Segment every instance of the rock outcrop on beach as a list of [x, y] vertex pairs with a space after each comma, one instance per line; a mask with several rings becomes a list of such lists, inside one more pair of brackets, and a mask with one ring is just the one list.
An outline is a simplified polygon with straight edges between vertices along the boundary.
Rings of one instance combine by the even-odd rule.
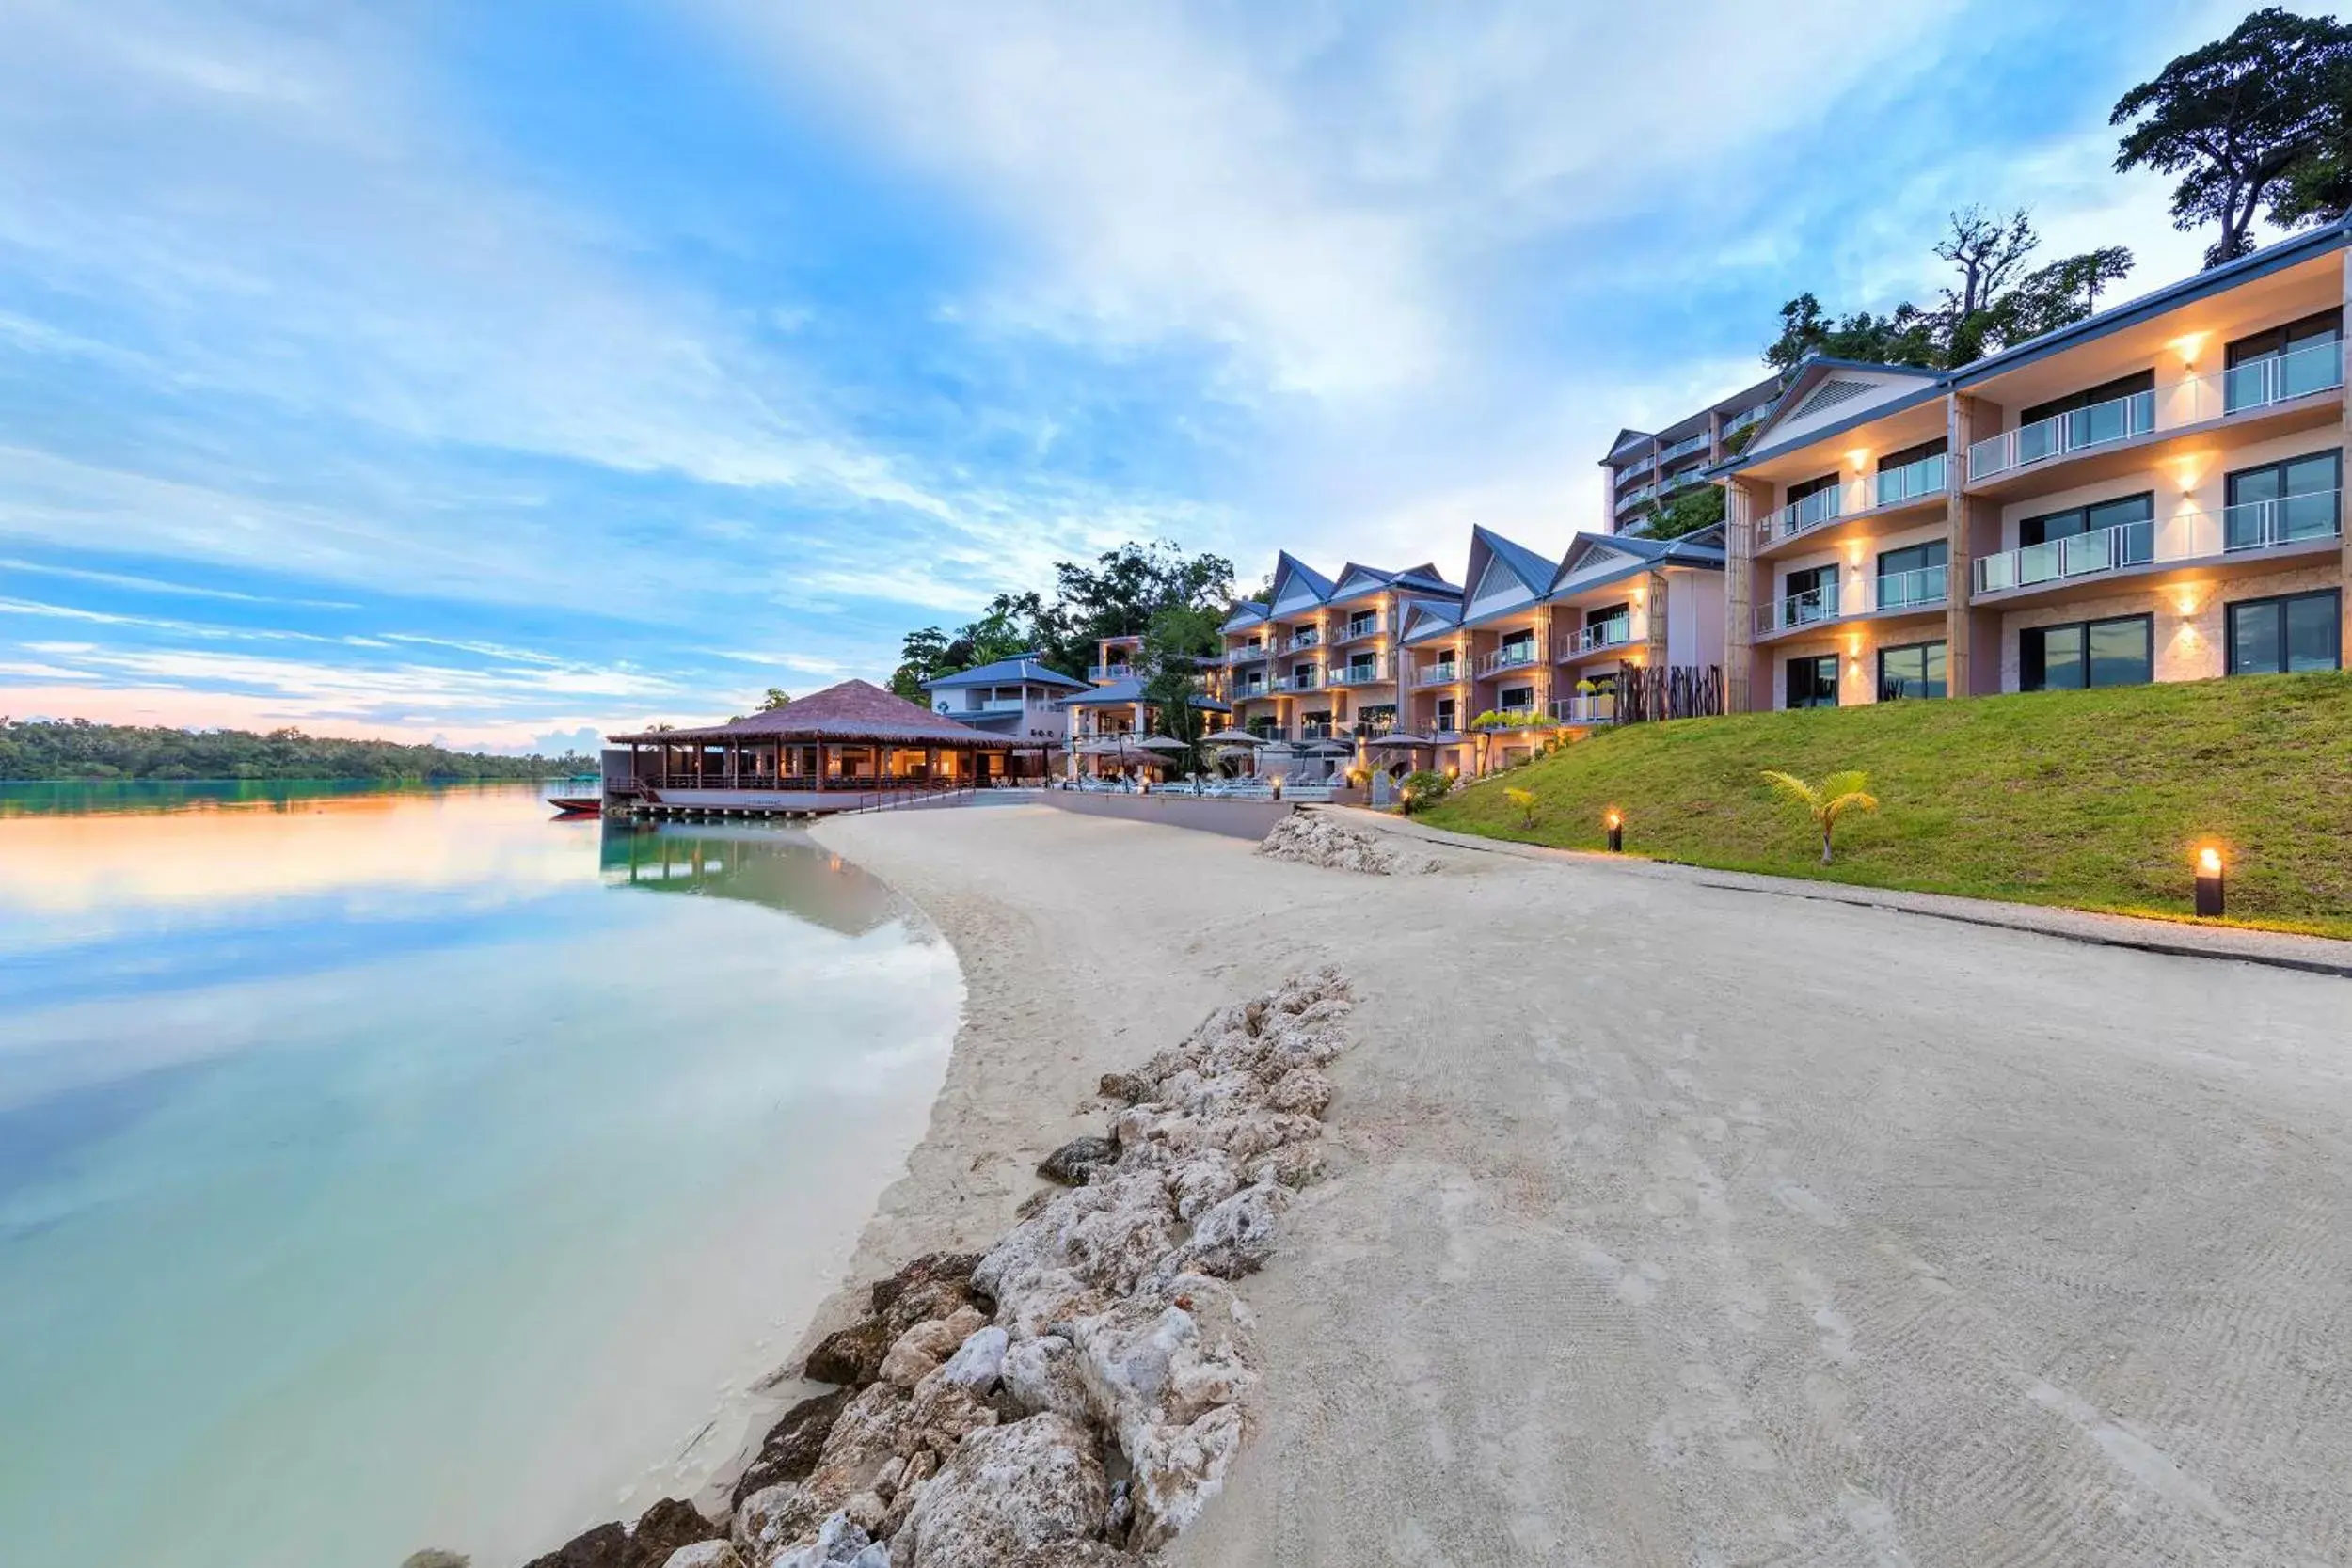
[[724, 1537], [725, 1529], [705, 1518], [691, 1504], [678, 1499], [667, 1499], [655, 1503], [631, 1527], [611, 1522], [580, 1535], [554, 1551], [533, 1560], [526, 1568], [666, 1568], [685, 1547]]
[[1347, 985], [1327, 970], [1296, 978], [1259, 999], [1214, 1013], [1181, 1044], [1103, 1086], [1114, 1116], [1104, 1135], [1068, 1147], [1053, 1176], [1074, 1186], [1042, 1189], [1019, 1222], [984, 1254], [927, 1254], [872, 1287], [861, 1320], [821, 1340], [803, 1370], [842, 1387], [792, 1407], [771, 1430], [736, 1492], [725, 1540], [681, 1546], [664, 1568], [1132, 1568], [1198, 1518], [1250, 1433], [1260, 1378], [1248, 1314], [1232, 1285], [1270, 1258], [1293, 1191], [1319, 1175], [1321, 1116], [1332, 1093], [1322, 1070], [1346, 1045]]
[[1437, 871], [1440, 863], [1435, 856], [1400, 847], [1377, 835], [1322, 812], [1299, 809], [1281, 818], [1262, 841], [1257, 853], [1273, 859], [1372, 875], [1415, 875]]

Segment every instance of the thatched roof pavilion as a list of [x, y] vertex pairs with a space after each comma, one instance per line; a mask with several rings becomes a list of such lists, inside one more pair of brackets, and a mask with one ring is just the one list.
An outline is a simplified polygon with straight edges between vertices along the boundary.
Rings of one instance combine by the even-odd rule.
[[1008, 759], [1016, 752], [1042, 752], [1041, 745], [974, 729], [862, 680], [849, 680], [772, 709], [718, 725], [611, 736], [611, 743], [630, 748], [632, 781], [642, 790], [674, 796], [677, 791], [787, 793], [963, 786], [1011, 771]]

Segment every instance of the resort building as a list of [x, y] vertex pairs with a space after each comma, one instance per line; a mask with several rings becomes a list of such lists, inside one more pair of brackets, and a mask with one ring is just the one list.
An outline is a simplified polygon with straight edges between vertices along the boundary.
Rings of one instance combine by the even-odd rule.
[[1049, 748], [1047, 771], [1051, 772], [1055, 754], [1067, 748], [1070, 720], [1061, 704], [1066, 697], [1090, 689], [1089, 684], [1044, 666], [1034, 649], [1002, 660], [921, 683], [936, 713], [987, 733]]
[[[1061, 698], [1057, 705], [1063, 718], [1073, 775], [1167, 778], [1172, 770], [1171, 748], [1152, 737], [1166, 735], [1155, 705], [1145, 698], [1144, 678], [1137, 669], [1143, 641], [1139, 634], [1101, 639], [1091, 673], [1095, 682]], [[1192, 707], [1204, 714], [1223, 717], [1232, 711], [1212, 688], [1192, 699]]]
[[1420, 607], [1403, 629], [1408, 674], [1406, 735], [1412, 765], [1473, 774], [1521, 760], [1560, 726], [1589, 727], [1637, 718], [1719, 712], [1713, 697], [1723, 658], [1723, 547], [1719, 528], [1664, 542], [1626, 535], [1578, 534], [1559, 562], [1482, 528], [1475, 528], [1464, 579], [1470, 589], [1460, 605]]
[[996, 736], [940, 715], [865, 681], [850, 680], [726, 724], [611, 736], [601, 767], [608, 802], [662, 811], [819, 813], [849, 809], [895, 795], [964, 788], [1019, 776], [1041, 777], [1060, 741]]
[[1385, 742], [1398, 728], [1408, 690], [1402, 651], [1404, 628], [1423, 612], [1458, 614], [1462, 593], [1429, 562], [1396, 572], [1351, 562], [1328, 578], [1285, 552], [1279, 555], [1267, 600], [1238, 603], [1223, 625], [1224, 664], [1213, 687], [1231, 707], [1234, 725], [1261, 741], [1260, 772], [1318, 779], [1359, 763], [1388, 761]]
[[1604, 480], [1602, 515], [1607, 531], [1621, 534], [1646, 534], [1660, 513], [1680, 496], [1704, 489], [1709, 482], [1708, 470], [1743, 450], [1757, 425], [1771, 413], [1782, 387], [1777, 373], [1655, 433], [1622, 429], [1602, 462]]
[[2340, 667], [2348, 626], [2341, 493], [2345, 442], [2342, 324], [2347, 292], [2346, 227], [2341, 223], [2290, 240], [1951, 372], [1809, 359], [1742, 451], [1711, 469], [1726, 494], [1728, 701], [1734, 710], [2051, 689]]

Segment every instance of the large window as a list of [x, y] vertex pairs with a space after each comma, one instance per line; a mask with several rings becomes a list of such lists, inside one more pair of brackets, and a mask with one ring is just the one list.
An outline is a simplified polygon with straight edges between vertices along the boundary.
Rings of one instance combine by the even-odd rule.
[[1839, 475], [1833, 472], [1789, 485], [1785, 511], [1791, 528], [1805, 528], [1839, 515]]
[[1947, 595], [1948, 542], [1943, 540], [1933, 540], [1879, 554], [1876, 608], [1883, 610], [1942, 603]]
[[2031, 461], [2057, 452], [2146, 433], [2153, 427], [2153, 372], [2147, 371], [2105, 383], [2064, 397], [2025, 408], [2021, 413], [2017, 443], [2019, 461]]
[[2226, 477], [2222, 546], [2229, 552], [2336, 535], [2339, 526], [2341, 451], [2332, 450], [2231, 473]]
[[1499, 693], [1498, 709], [1507, 712], [1532, 710], [1534, 705], [1534, 687], [1512, 687], [1502, 689]]
[[1909, 698], [1942, 698], [1947, 694], [1947, 643], [1942, 640], [1929, 642], [1882, 650], [1879, 655], [1879, 697], [1883, 701]]
[[2338, 590], [2326, 590], [2308, 594], [2237, 602], [2227, 606], [2228, 672], [2232, 675], [2332, 670], [2341, 668], [2341, 603]]
[[1436, 702], [1434, 727], [1436, 733], [1444, 734], [1455, 733], [1459, 730], [1457, 699], [1447, 697]]
[[2021, 633], [2020, 684], [2023, 690], [2069, 689], [2145, 683], [2153, 679], [2153, 616], [2139, 615], [2028, 629]]
[[1791, 658], [1786, 662], [1786, 705], [1789, 708], [1813, 707], [1833, 707], [1838, 705], [1838, 657], [1835, 654]]
[[1817, 567], [1792, 571], [1787, 573], [1780, 623], [1785, 626], [1795, 626], [1836, 617], [1838, 613], [1838, 567], [1835, 562]]
[[2341, 310], [2331, 310], [2232, 342], [2226, 350], [2225, 409], [2232, 412], [2331, 388], [2341, 384]]

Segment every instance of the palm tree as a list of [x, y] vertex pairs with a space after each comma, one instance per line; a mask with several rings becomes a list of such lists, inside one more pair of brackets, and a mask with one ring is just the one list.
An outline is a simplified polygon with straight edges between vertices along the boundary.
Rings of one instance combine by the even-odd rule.
[[1854, 769], [1827, 776], [1818, 787], [1788, 773], [1766, 770], [1762, 775], [1779, 793], [1804, 805], [1821, 829], [1821, 863], [1831, 863], [1834, 825], [1839, 816], [1848, 810], [1877, 811], [1880, 802], [1867, 790], [1867, 773]]

